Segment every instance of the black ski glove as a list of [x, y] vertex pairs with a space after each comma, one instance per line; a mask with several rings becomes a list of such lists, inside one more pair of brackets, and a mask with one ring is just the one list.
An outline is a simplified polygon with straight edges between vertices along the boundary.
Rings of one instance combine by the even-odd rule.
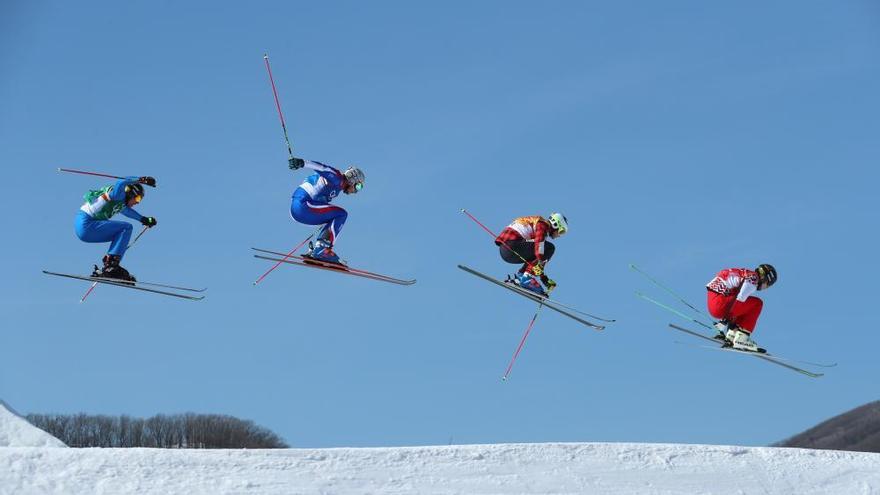
[[297, 170], [304, 167], [306, 161], [300, 158], [292, 157], [288, 160], [289, 164], [289, 168], [293, 170]]
[[147, 185], [151, 187], [156, 187], [156, 179], [152, 177], [148, 176], [143, 176], [138, 179], [139, 183]]
[[143, 216], [140, 220], [140, 221], [143, 225], [151, 228], [157, 225], [157, 221], [155, 217], [151, 217]]

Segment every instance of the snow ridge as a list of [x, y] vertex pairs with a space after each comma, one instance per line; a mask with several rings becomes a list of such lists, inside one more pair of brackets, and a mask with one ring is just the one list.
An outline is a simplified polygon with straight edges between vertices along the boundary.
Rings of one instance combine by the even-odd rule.
[[67, 447], [64, 443], [44, 431], [37, 428], [32, 425], [8, 405], [4, 401], [0, 400], [0, 447]]

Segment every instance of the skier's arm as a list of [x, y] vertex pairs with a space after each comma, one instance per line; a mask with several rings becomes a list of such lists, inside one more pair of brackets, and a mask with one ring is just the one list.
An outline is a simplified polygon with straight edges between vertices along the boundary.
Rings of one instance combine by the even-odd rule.
[[544, 244], [547, 233], [547, 225], [543, 222], [538, 222], [535, 228], [534, 245], [536, 263], [540, 263], [543, 262], [544, 248]]
[[[126, 177], [118, 181], [111, 190], [109, 194], [110, 199], [114, 201], [125, 201], [126, 194], [125, 191], [126, 186], [139, 182], [139, 177], [129, 176], [131, 177]], [[131, 218], [140, 219], [138, 218], [133, 217]]]
[[121, 214], [127, 217], [140, 222], [144, 217], [134, 209], [129, 207], [126, 207], [121, 210]]
[[758, 283], [756, 275], [751, 275], [744, 277], [741, 287], [736, 299], [741, 302], [745, 302], [757, 289], [757, 283]]
[[304, 160], [304, 167], [314, 170], [322, 175], [327, 174], [341, 175], [341, 172], [337, 169], [331, 166], [318, 162], [308, 160]]

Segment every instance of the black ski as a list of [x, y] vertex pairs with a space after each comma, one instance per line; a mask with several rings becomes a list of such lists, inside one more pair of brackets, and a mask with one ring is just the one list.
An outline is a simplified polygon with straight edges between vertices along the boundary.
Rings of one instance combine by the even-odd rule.
[[96, 277], [76, 275], [60, 273], [43, 270], [44, 274], [80, 280], [114, 286], [132, 289], [196, 301], [204, 299], [205, 296], [194, 296], [163, 290], [156, 289], [142, 286], [146, 285], [156, 287], [161, 287], [187, 291], [194, 292], [202, 292], [207, 289], [196, 289], [159, 284], [139, 282], [132, 283], [119, 280], [100, 277]]
[[596, 330], [603, 330], [605, 326], [594, 323], [584, 319], [566, 310], [556, 306], [550, 298], [540, 296], [520, 288], [512, 284], [503, 282], [494, 278], [462, 265], [457, 266], [464, 271], [512, 291], [513, 292], [545, 306], [555, 311]]

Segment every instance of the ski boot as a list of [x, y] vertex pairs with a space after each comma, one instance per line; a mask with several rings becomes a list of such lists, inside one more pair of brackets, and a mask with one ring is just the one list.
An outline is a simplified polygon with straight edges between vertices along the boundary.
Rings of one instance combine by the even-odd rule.
[[730, 322], [727, 320], [722, 320], [715, 323], [714, 326], [719, 332], [713, 338], [725, 343], [728, 346], [732, 345], [733, 338], [738, 327], [735, 323]]
[[757, 343], [752, 340], [749, 333], [741, 329], [738, 329], [734, 331], [731, 347], [736, 350], [760, 353], [766, 353], [765, 349], [758, 347]]
[[129, 273], [128, 270], [120, 266], [121, 256], [108, 254], [103, 257], [103, 267], [100, 272], [96, 264], [92, 276], [102, 278], [107, 278], [132, 283], [136, 282], [136, 278]]
[[341, 261], [339, 257], [332, 249], [332, 245], [327, 241], [323, 239], [319, 239], [313, 243], [310, 243], [310, 251], [302, 256], [305, 258], [337, 265], [345, 268], [345, 264]]
[[511, 283], [519, 287], [535, 294], [541, 297], [547, 297], [547, 294], [537, 277], [527, 271], [523, 272], [517, 272], [515, 276], [511, 279]]

